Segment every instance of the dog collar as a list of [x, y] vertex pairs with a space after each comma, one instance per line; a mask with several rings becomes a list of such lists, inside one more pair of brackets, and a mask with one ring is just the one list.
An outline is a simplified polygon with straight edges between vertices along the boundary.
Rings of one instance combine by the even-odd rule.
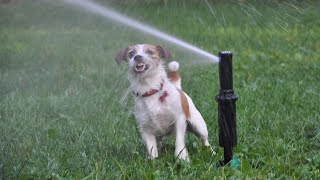
[[142, 97], [147, 97], [152, 95], [162, 90], [163, 89], [163, 85], [164, 81], [163, 79], [160, 85], [160, 89], [159, 90], [155, 89], [152, 89], [143, 94], [142, 93]]
[[[162, 78], [162, 81], [160, 85], [160, 89], [152, 89], [148, 91], [141, 95], [142, 97], [146, 97], [151, 96], [155, 94], [163, 89], [164, 80]], [[160, 96], [160, 101], [163, 102], [165, 97], [169, 94], [165, 91], [161, 97]], [[139, 96], [139, 93], [133, 92], [136, 96]]]

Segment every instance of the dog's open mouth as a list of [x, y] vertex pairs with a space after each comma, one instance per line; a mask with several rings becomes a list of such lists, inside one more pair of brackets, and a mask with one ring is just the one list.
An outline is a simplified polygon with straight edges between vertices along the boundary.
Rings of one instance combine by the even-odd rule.
[[134, 69], [136, 73], [141, 73], [148, 69], [149, 67], [149, 66], [143, 63], [138, 63], [135, 67]]

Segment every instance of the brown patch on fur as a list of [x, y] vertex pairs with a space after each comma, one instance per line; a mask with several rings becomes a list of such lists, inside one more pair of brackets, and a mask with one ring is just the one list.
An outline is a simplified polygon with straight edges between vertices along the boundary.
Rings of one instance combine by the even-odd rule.
[[179, 71], [168, 71], [168, 74], [167, 72], [169, 80], [172, 82], [177, 82], [180, 78]]
[[143, 50], [145, 52], [147, 52], [147, 50], [151, 50], [152, 51], [155, 53], [156, 51], [157, 50], [155, 45], [145, 44], [144, 43]]
[[118, 52], [114, 58], [117, 63], [118, 64], [119, 64], [123, 61], [127, 60], [128, 56], [127, 58], [128, 54], [129, 48], [127, 48], [122, 51], [119, 52], [119, 54]]
[[143, 52], [148, 55], [155, 61], [156, 61], [158, 65], [160, 62], [160, 55], [157, 50], [156, 46], [148, 44], [144, 44], [143, 48]]
[[171, 59], [172, 57], [171, 53], [160, 46], [156, 46], [156, 48], [160, 56], [161, 57], [165, 59]]
[[183, 91], [179, 90], [180, 95], [181, 99], [181, 104], [184, 112], [186, 116], [187, 120], [190, 120], [190, 113], [188, 101], [186, 96]]

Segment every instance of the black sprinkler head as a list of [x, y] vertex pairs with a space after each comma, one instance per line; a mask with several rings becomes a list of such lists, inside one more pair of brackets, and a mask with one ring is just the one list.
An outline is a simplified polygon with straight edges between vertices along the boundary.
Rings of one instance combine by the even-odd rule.
[[224, 160], [219, 162], [220, 166], [223, 166], [227, 164], [231, 161], [233, 155], [232, 148], [237, 145], [236, 117], [236, 102], [238, 98], [234, 93], [233, 88], [232, 65], [232, 52], [228, 51], [219, 52], [219, 79], [220, 85], [219, 94], [214, 98], [218, 103], [218, 111], [219, 141], [219, 145], [224, 148]]

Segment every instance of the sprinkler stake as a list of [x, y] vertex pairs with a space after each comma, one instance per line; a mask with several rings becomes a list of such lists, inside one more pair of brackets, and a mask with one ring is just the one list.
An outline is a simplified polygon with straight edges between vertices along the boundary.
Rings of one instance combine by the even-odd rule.
[[236, 117], [236, 106], [235, 102], [237, 101], [238, 97], [234, 93], [233, 89], [232, 66], [232, 52], [228, 51], [219, 52], [219, 60], [220, 58], [219, 67], [219, 73], [220, 87], [219, 94], [214, 98], [218, 103], [218, 115], [219, 137], [219, 145], [224, 148], [224, 160], [220, 161], [219, 164], [221, 166], [228, 164], [232, 159], [233, 155], [232, 148], [237, 145]]

